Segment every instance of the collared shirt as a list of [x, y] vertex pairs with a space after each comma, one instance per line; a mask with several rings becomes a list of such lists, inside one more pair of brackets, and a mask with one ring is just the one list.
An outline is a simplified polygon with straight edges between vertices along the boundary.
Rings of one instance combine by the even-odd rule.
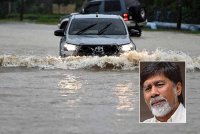
[[[173, 115], [167, 120], [167, 123], [186, 123], [186, 110], [182, 103], [180, 103], [177, 109]], [[148, 119], [143, 122], [146, 123], [163, 123], [159, 121], [155, 118], [155, 116], [152, 118]]]

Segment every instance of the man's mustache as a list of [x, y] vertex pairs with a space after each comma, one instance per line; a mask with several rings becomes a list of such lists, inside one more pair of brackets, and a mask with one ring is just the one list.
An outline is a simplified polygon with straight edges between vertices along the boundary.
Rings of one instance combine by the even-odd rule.
[[158, 96], [154, 98], [151, 98], [150, 102], [150, 106], [153, 106], [160, 102], [165, 102], [163, 101], [167, 102], [167, 99], [166, 98], [161, 96]]

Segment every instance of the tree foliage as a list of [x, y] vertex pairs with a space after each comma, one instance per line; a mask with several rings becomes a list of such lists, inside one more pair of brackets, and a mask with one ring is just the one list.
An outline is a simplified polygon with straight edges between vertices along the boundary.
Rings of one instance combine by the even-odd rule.
[[[177, 2], [180, 1], [182, 2], [182, 14], [183, 22], [186, 23], [195, 23], [200, 24], [200, 10], [199, 12], [200, 6], [200, 0], [140, 0], [142, 3], [146, 5], [147, 11], [148, 20], [151, 21], [158, 21], [175, 22], [177, 17]], [[51, 14], [52, 12], [52, 4], [65, 5], [71, 4], [75, 4], [76, 5], [76, 9], [77, 11], [81, 8], [83, 3], [88, 0], [24, 0], [24, 11], [25, 13], [44, 14]], [[13, 3], [11, 4], [12, 8], [11, 13], [15, 13], [15, 14], [20, 12], [20, 0], [0, 0], [0, 18], [6, 17], [9, 13], [10, 13], [8, 9], [9, 8], [9, 3]]]
[[148, 20], [153, 21], [165, 21], [172, 22], [176, 21], [177, 17], [178, 7], [177, 9], [178, 3], [178, 1], [181, 1], [182, 9], [182, 18], [184, 23], [193, 23], [200, 24], [200, 11], [199, 13], [200, 5], [200, 0], [139, 0], [142, 2], [146, 5], [147, 10], [148, 14]]

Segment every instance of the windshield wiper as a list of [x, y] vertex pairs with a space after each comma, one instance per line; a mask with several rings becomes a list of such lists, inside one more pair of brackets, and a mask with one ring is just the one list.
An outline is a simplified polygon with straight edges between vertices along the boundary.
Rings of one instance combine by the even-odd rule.
[[103, 28], [99, 31], [97, 35], [100, 35], [104, 33], [110, 26], [111, 25], [113, 24], [111, 23], [108, 24]]
[[75, 34], [78, 35], [79, 35], [83, 33], [89, 29], [95, 26], [96, 25], [98, 24], [96, 23], [94, 24], [92, 24], [82, 29]]

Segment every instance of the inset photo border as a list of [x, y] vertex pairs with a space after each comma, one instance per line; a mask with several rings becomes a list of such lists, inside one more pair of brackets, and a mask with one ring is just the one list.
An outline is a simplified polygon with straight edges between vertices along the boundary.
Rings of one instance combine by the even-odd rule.
[[186, 82], [186, 71], [185, 62], [183, 61], [179, 62], [161, 61], [152, 61], [154, 62], [141, 61], [139, 64], [139, 80], [140, 88], [139, 95], [140, 93], [139, 102], [139, 123], [186, 123], [186, 87], [185, 80]]

